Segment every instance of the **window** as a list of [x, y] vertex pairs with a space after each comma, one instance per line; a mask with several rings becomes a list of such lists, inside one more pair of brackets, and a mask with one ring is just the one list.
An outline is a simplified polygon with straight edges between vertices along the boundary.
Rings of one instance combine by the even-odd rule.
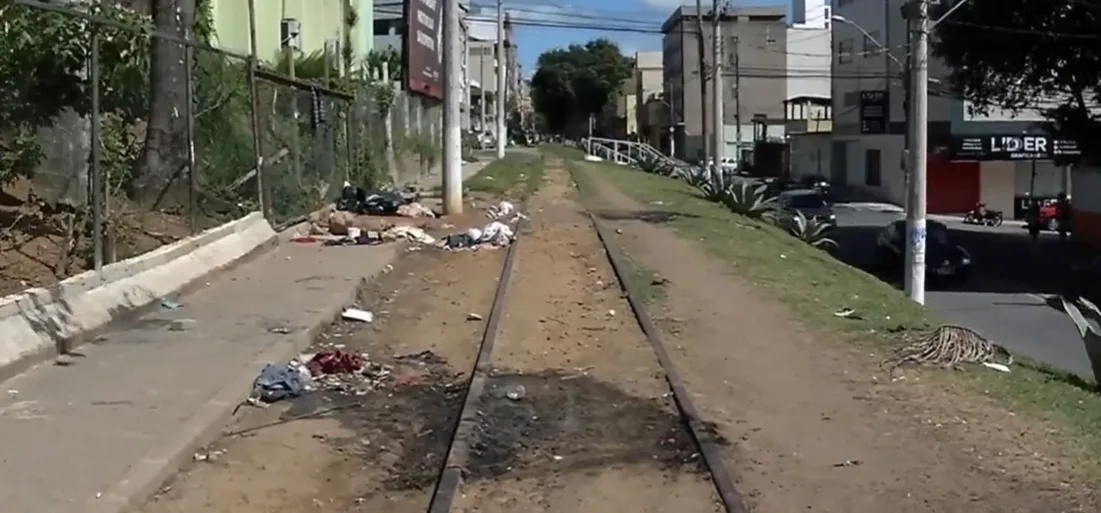
[[881, 32], [877, 31], [872, 31], [864, 37], [863, 56], [868, 57], [879, 54], [881, 50], [879, 46], [881, 39]]
[[872, 187], [881, 187], [881, 154], [879, 149], [870, 149], [865, 151], [865, 185]]
[[838, 55], [838, 62], [842, 64], [852, 62], [854, 46], [852, 39], [846, 39], [839, 42], [837, 51]]

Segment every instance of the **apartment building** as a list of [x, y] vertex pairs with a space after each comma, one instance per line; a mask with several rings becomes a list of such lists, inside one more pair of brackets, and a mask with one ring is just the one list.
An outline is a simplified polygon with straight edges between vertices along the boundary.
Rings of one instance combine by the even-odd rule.
[[635, 57], [634, 83], [635, 89], [635, 111], [638, 139], [664, 152], [669, 153], [669, 133], [676, 123], [669, 120], [669, 104], [664, 97], [663, 56], [662, 52], [636, 52]]
[[[906, 119], [902, 66], [907, 60], [909, 38], [902, 12], [906, 0], [837, 0], [832, 17], [832, 52], [833, 141], [831, 151], [831, 171], [833, 182], [861, 188], [895, 204], [904, 204], [906, 184], [904, 165]], [[929, 60], [930, 91], [929, 104], [929, 151], [927, 171], [928, 210], [932, 213], [957, 213], [971, 208], [980, 201], [995, 209], [1012, 212], [1021, 195], [1052, 196], [1070, 188], [1070, 172], [1060, 165], [1077, 151], [1069, 142], [1049, 139], [1043, 128], [1044, 117], [1036, 111], [1013, 114], [1002, 110], [983, 116], [970, 115], [966, 101], [938, 86], [949, 70], [934, 57]], [[1005, 151], [1006, 146], [1043, 147], [1043, 151]]]
[[[723, 140], [726, 154], [732, 156], [751, 151], [754, 136], [775, 137], [783, 135], [784, 103], [787, 98], [786, 66], [787, 44], [787, 9], [783, 6], [763, 6], [759, 7], [734, 7], [719, 14], [722, 34], [720, 59], [723, 64]], [[681, 158], [698, 159], [711, 143], [703, 138], [705, 122], [710, 133], [710, 116], [701, 99], [697, 20], [699, 14], [693, 6], [684, 6], [677, 9], [663, 24], [663, 75], [666, 97], [670, 99], [674, 118], [684, 123], [675, 136], [676, 155]], [[713, 48], [712, 13], [703, 12], [704, 61], [706, 69], [712, 68], [716, 56]]]

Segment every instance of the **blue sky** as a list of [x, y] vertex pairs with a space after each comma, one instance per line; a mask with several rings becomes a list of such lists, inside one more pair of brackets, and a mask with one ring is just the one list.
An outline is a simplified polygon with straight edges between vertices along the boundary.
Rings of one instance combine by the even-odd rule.
[[[568, 3], [575, 0], [550, 1], [546, 0], [505, 0], [504, 4], [517, 24], [514, 29], [525, 78], [534, 72], [534, 62], [546, 50], [603, 37], [617, 42], [624, 54], [629, 56], [638, 51], [657, 51], [661, 49], [661, 35], [657, 33], [661, 25], [678, 6], [686, 3], [694, 5], [694, 0], [602, 0], [598, 2]], [[529, 23], [541, 23], [607, 27], [601, 30], [585, 30], [573, 28], [560, 28], [525, 26]], [[790, 4], [790, 0], [756, 0], [748, 3], [756, 5], [767, 4]], [[637, 28], [637, 32], [617, 30], [612, 28]], [[704, 5], [709, 6], [712, 2], [704, 0]], [[649, 29], [656, 33], [646, 33]]]

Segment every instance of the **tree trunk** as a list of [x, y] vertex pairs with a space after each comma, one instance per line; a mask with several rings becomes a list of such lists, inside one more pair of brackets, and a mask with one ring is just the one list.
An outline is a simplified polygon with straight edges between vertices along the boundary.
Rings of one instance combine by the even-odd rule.
[[[151, 90], [149, 111], [144, 149], [131, 188], [132, 197], [144, 205], [152, 204], [171, 180], [172, 176], [186, 165], [188, 149], [185, 118], [187, 93], [185, 74], [185, 46], [176, 42], [154, 37], [151, 42], [150, 84]], [[157, 31], [183, 38], [188, 28], [193, 27], [195, 20], [195, 0], [150, 0], [152, 5], [152, 16]]]

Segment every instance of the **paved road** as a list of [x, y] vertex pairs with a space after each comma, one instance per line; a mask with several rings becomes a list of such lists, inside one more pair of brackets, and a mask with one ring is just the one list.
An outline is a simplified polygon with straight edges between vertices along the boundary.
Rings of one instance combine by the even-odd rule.
[[[1090, 364], [1078, 333], [1069, 318], [1054, 306], [1058, 303], [1047, 298], [1064, 290], [1070, 263], [1063, 259], [1057, 236], [1044, 236], [1037, 249], [1020, 225], [995, 228], [969, 226], [947, 218], [944, 222], [961, 245], [968, 249], [975, 262], [975, 274], [969, 283], [949, 290], [927, 290], [926, 304], [945, 320], [972, 328], [1014, 352], [1092, 379]], [[842, 246], [842, 255], [845, 260], [862, 267], [870, 263], [878, 230], [891, 221], [903, 217], [898, 213], [878, 211], [866, 205], [837, 205], [839, 227], [836, 236]]]

